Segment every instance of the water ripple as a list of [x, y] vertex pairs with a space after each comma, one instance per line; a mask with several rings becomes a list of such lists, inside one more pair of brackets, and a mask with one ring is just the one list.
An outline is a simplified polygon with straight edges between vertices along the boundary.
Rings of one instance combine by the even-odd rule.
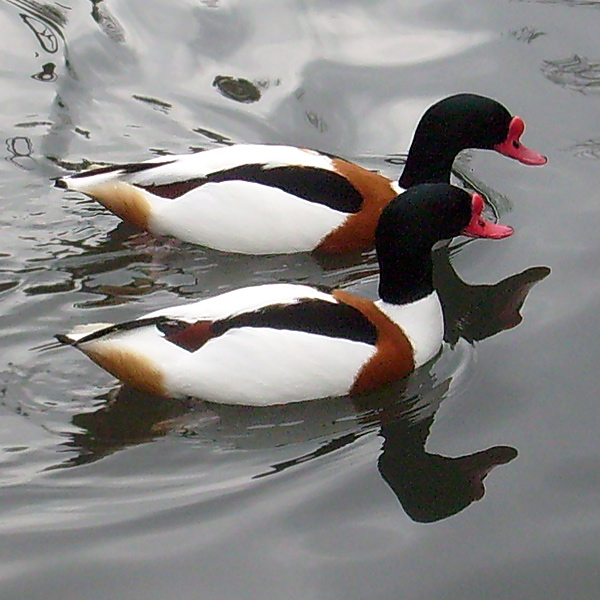
[[586, 94], [596, 94], [600, 92], [600, 62], [595, 62], [584, 56], [575, 54], [564, 59], [550, 60], [544, 61], [542, 68], [543, 74], [551, 81], [569, 89]]

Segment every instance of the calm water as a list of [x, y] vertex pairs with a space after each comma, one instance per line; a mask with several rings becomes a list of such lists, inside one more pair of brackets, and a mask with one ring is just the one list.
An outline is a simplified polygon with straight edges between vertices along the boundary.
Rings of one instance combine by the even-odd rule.
[[[447, 0], [145, 0], [68, 0], [46, 4], [31, 0], [0, 0], [1, 197], [0, 298], [2, 352], [0, 358], [0, 596], [2, 600], [103, 599], [408, 599], [481, 600], [596, 599], [600, 589], [600, 445], [598, 434], [600, 259], [598, 172], [600, 153], [600, 2], [577, 0], [481, 0], [469, 3]], [[459, 172], [485, 190], [516, 235], [504, 242], [456, 242], [436, 255], [436, 274], [449, 325], [444, 353], [431, 369], [356, 404], [344, 398], [283, 408], [253, 410], [150, 398], [125, 390], [81, 354], [68, 350], [36, 350], [76, 322], [123, 320], [170, 304], [253, 283], [289, 280], [340, 285], [372, 297], [378, 279], [373, 254], [325, 263], [311, 256], [236, 257], [149, 236], [125, 227], [91, 201], [53, 189], [49, 178], [91, 163], [128, 161], [160, 154], [206, 149], [233, 142], [282, 142], [324, 149], [397, 177], [417, 119], [431, 102], [457, 91], [472, 91], [498, 98], [529, 124], [525, 142], [550, 156], [546, 168], [528, 168], [488, 152], [463, 155]], [[480, 475], [495, 464], [481, 499]]]

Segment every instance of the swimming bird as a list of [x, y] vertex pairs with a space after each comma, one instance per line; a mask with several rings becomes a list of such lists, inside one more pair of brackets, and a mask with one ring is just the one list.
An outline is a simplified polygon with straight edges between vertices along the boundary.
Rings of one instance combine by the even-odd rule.
[[115, 324], [94, 324], [77, 327], [69, 333], [56, 335], [60, 343], [72, 345], [121, 381], [156, 395], [169, 397], [192, 396], [219, 403], [261, 406], [288, 403], [326, 397], [367, 392], [404, 377], [433, 358], [441, 347], [443, 335], [442, 309], [432, 281], [432, 246], [440, 241], [463, 233], [474, 237], [501, 238], [512, 235], [512, 229], [483, 219], [483, 198], [448, 184], [423, 184], [413, 187], [392, 201], [383, 211], [376, 232], [376, 250], [380, 268], [379, 299], [374, 302], [340, 289], [328, 290], [301, 284], [275, 283], [237, 289], [193, 303], [164, 308], [132, 321]]
[[346, 160], [307, 149], [275, 145], [241, 144], [191, 154], [158, 157], [144, 162], [98, 168], [58, 178], [55, 186], [81, 192], [93, 198], [122, 219], [144, 230], [224, 251], [251, 254], [291, 253], [316, 250], [326, 254], [338, 254], [372, 248], [379, 215], [384, 207], [404, 189], [420, 183], [450, 182], [452, 164], [457, 154], [467, 148], [490, 149], [529, 165], [544, 165], [548, 159], [520, 143], [526, 125], [520, 117], [514, 116], [501, 104], [487, 97], [464, 93], [451, 96], [436, 103], [425, 112], [417, 126], [399, 184]]

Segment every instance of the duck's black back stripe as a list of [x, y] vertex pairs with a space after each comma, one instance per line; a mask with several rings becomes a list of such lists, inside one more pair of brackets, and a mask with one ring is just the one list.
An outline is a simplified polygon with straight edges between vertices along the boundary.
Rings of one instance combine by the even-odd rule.
[[296, 331], [300, 331], [312, 334], [345, 339], [375, 345], [377, 341], [377, 330], [374, 324], [358, 309], [343, 303], [333, 303], [316, 299], [306, 299], [294, 304], [274, 305], [212, 322], [202, 321], [190, 323], [173, 319], [165, 319], [155, 324], [167, 340], [191, 352], [197, 350], [210, 339], [220, 336], [236, 328], [249, 327]]
[[296, 165], [268, 168], [261, 164], [248, 164], [208, 174], [208, 176], [191, 179], [184, 182], [176, 182], [158, 185], [148, 185], [138, 186], [156, 195], [171, 199], [177, 198], [191, 190], [207, 183], [217, 183], [229, 181], [245, 181], [277, 188], [308, 201], [324, 205], [335, 210], [352, 214], [359, 212], [362, 206], [363, 198], [354, 186], [344, 177], [334, 172], [323, 169]]
[[232, 328], [243, 327], [260, 327], [298, 331], [331, 337], [336, 337], [375, 345], [377, 341], [377, 330], [375, 326], [360, 310], [343, 303], [334, 303], [318, 299], [305, 299], [293, 304], [272, 305], [255, 311], [238, 315], [214, 322], [211, 329], [215, 335], [221, 335]]

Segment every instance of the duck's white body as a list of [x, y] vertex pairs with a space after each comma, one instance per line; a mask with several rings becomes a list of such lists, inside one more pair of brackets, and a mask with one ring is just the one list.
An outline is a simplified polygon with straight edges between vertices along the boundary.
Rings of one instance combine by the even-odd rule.
[[[365, 366], [380, 367], [373, 359], [384, 343], [394, 343], [394, 336], [406, 336], [409, 342], [404, 348], [411, 355], [392, 358], [400, 364], [402, 360], [416, 368], [428, 361], [438, 352], [442, 342], [443, 322], [440, 304], [436, 292], [414, 303], [400, 306], [358, 299], [360, 308], [366, 307], [365, 321], [377, 313], [376, 326], [379, 338], [374, 343], [286, 328], [248, 326], [234, 327], [220, 335], [210, 337], [197, 349], [192, 351], [169, 340], [156, 321], [156, 317], [167, 317], [190, 324], [217, 321], [249, 313], [259, 313], [267, 307], [291, 305], [310, 300], [337, 305], [352, 296], [343, 292], [333, 295], [308, 286], [287, 284], [270, 284], [236, 290], [191, 304], [172, 307], [150, 313], [139, 320], [144, 326], [113, 330], [106, 324], [90, 325], [74, 330], [64, 340], [73, 343], [101, 366], [122, 380], [164, 396], [192, 396], [222, 403], [262, 406], [347, 394], [354, 391], [368, 391], [369, 386], [363, 384], [356, 390], [360, 377], [366, 377]], [[376, 374], [373, 379], [381, 384]], [[84, 340], [93, 333], [89, 341]]]
[[[188, 242], [202, 244], [219, 250], [242, 253], [265, 254], [311, 251], [322, 246], [336, 253], [337, 233], [350, 220], [359, 221], [358, 226], [366, 229], [365, 234], [372, 239], [378, 216], [385, 205], [401, 191], [400, 187], [382, 176], [347, 162], [310, 150], [295, 147], [244, 144], [192, 154], [163, 157], [128, 167], [91, 171], [89, 175], [65, 178], [68, 188], [89, 195], [126, 220], [156, 234], [169, 235]], [[356, 212], [345, 210], [344, 201], [338, 203], [330, 190], [335, 179], [341, 188], [345, 188], [355, 195]], [[369, 214], [369, 221], [363, 226], [357, 218], [361, 201], [369, 204], [361, 209]], [[344, 236], [343, 246], [365, 245], [358, 232], [353, 240]], [[255, 173], [239, 175], [239, 168], [247, 169], [255, 165]], [[271, 175], [282, 174], [283, 183], [271, 180]]]

